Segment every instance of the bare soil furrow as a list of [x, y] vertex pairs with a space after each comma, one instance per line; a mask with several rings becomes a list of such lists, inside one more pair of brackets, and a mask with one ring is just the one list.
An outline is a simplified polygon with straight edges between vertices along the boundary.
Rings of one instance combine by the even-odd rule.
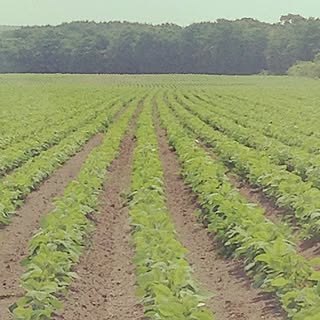
[[62, 196], [67, 185], [71, 181], [76, 178], [88, 154], [97, 146], [101, 143], [104, 134], [97, 134], [90, 139], [83, 149], [69, 160], [39, 187], [39, 189], [33, 192], [25, 199], [25, 203], [18, 210], [16, 215], [12, 217], [11, 224], [0, 230], [0, 320], [8, 320], [12, 318], [8, 310], [9, 305], [16, 301], [18, 297], [22, 295], [23, 291], [19, 286], [19, 282], [24, 270], [20, 262], [28, 255], [28, 241], [38, 229], [41, 217], [48, 213], [54, 209], [53, 200], [55, 197]]
[[156, 125], [159, 138], [160, 155], [164, 170], [168, 207], [173, 217], [177, 232], [178, 238], [189, 251], [188, 259], [194, 270], [194, 275], [201, 287], [215, 295], [207, 302], [208, 307], [215, 313], [218, 320], [229, 320], [233, 319], [250, 320], [264, 319], [269, 320], [286, 319], [282, 311], [275, 299], [257, 289], [252, 288], [250, 281], [243, 270], [241, 263], [237, 261], [224, 259], [219, 253], [219, 245], [212, 235], [208, 234], [204, 226], [198, 222], [194, 213], [198, 207], [197, 202], [193, 193], [184, 183], [180, 173], [180, 167], [176, 155], [170, 148], [167, 142], [165, 131], [160, 128], [158, 124]]
[[284, 223], [291, 225], [293, 234], [296, 238], [297, 249], [300, 254], [308, 260], [319, 257], [320, 253], [320, 246], [319, 239], [305, 240], [301, 239], [301, 229], [298, 225], [294, 218], [294, 213], [287, 209], [279, 207], [260, 190], [253, 187], [245, 181], [240, 179], [238, 176], [233, 173], [227, 173], [229, 180], [232, 184], [240, 193], [240, 194], [250, 202], [255, 204], [263, 208], [265, 212], [265, 216], [269, 219], [275, 224]]
[[[298, 224], [294, 216], [294, 212], [289, 209], [277, 206], [275, 202], [271, 199], [259, 188], [253, 186], [230, 169], [226, 173], [226, 174], [230, 182], [247, 201], [256, 205], [264, 209], [266, 218], [267, 218], [275, 224], [284, 223], [291, 227], [297, 248], [299, 253], [308, 260], [319, 257], [320, 253], [320, 244], [319, 239], [304, 240], [301, 234], [301, 228]], [[217, 155], [213, 152], [211, 148], [200, 142], [200, 144], [207, 152], [213, 160], [220, 161]]]
[[90, 238], [88, 249], [75, 269], [80, 278], [74, 281], [64, 302], [65, 308], [61, 315], [56, 315], [55, 319], [78, 320], [84, 319], [105, 320], [135, 320], [144, 319], [144, 313], [143, 308], [135, 294], [135, 268], [133, 262], [134, 251], [131, 241], [131, 229], [129, 223], [129, 212], [123, 195], [129, 191], [130, 187], [133, 157], [133, 152], [135, 145], [135, 133], [138, 111], [131, 123], [129, 131], [122, 142], [119, 154], [108, 170], [108, 178], [101, 202], [99, 213], [94, 217], [95, 229]]
[[[282, 220], [288, 216], [292, 217], [292, 212], [287, 209], [278, 207], [272, 199], [268, 198], [263, 192], [260, 188], [255, 187], [251, 185], [237, 174], [233, 172], [231, 168], [227, 168], [225, 173], [229, 180], [229, 181], [248, 202], [255, 204], [260, 207], [264, 209], [266, 217], [275, 223], [281, 223]], [[202, 142], [199, 142], [200, 146], [208, 153], [213, 160], [221, 162], [219, 158], [213, 151], [211, 147], [206, 145]]]

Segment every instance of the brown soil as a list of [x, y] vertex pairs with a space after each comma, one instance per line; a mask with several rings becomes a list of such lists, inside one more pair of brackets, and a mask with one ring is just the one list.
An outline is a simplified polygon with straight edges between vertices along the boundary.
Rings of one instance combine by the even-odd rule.
[[229, 320], [233, 319], [250, 320], [264, 319], [269, 320], [286, 319], [279, 305], [275, 299], [257, 289], [252, 288], [250, 281], [243, 270], [243, 266], [239, 262], [222, 258], [219, 254], [219, 245], [200, 223], [199, 224], [194, 214], [198, 206], [192, 191], [185, 185], [180, 175], [180, 167], [175, 153], [171, 151], [166, 139], [165, 132], [157, 125], [157, 130], [159, 138], [160, 155], [164, 170], [168, 207], [173, 217], [179, 239], [185, 247], [189, 250], [188, 259], [194, 270], [194, 275], [201, 287], [214, 294], [214, 297], [207, 302], [207, 306], [214, 312], [218, 320]]
[[[319, 257], [320, 253], [320, 244], [319, 239], [301, 240], [301, 229], [296, 220], [293, 212], [285, 208], [278, 207], [273, 200], [267, 197], [260, 189], [250, 185], [248, 182], [242, 179], [230, 169], [226, 174], [230, 182], [247, 201], [254, 204], [264, 209], [266, 217], [275, 224], [286, 223], [291, 226], [298, 253], [308, 260]], [[221, 161], [212, 150], [210, 146], [206, 146], [200, 142], [200, 146], [205, 149], [212, 158], [214, 160]], [[320, 270], [320, 266], [315, 268], [316, 270]]]
[[[298, 224], [294, 217], [294, 213], [284, 208], [280, 208], [259, 189], [253, 187], [245, 181], [241, 180], [236, 174], [232, 173], [227, 173], [229, 180], [232, 184], [238, 190], [240, 194], [250, 202], [255, 204], [260, 207], [264, 209], [266, 217], [276, 224], [288, 222], [292, 226], [293, 235], [296, 240], [297, 250], [300, 255], [304, 257], [308, 260], [319, 257], [320, 253], [320, 244], [319, 239], [304, 240], [300, 240], [301, 236], [301, 229]], [[320, 265], [314, 269], [320, 270]], [[284, 219], [289, 218], [286, 220]]]
[[[314, 240], [303, 240], [299, 243], [298, 248], [298, 252], [307, 259], [310, 260], [314, 258], [319, 258], [320, 254], [320, 244], [318, 239]], [[320, 264], [317, 266], [315, 266], [315, 269], [319, 271], [320, 271]]]
[[[248, 202], [255, 204], [260, 207], [264, 209], [266, 217], [274, 223], [280, 223], [284, 217], [288, 216], [290, 211], [284, 208], [280, 208], [258, 188], [251, 185], [245, 180], [240, 178], [237, 174], [230, 169], [226, 168], [226, 176], [228, 177], [229, 181]], [[199, 145], [209, 154], [212, 159], [216, 161], [221, 162], [219, 158], [213, 151], [211, 146], [206, 146], [203, 142], [199, 142]]]
[[270, 199], [259, 189], [253, 187], [245, 181], [240, 179], [236, 174], [232, 173], [227, 173], [230, 182], [239, 192], [239, 193], [251, 203], [255, 204], [260, 207], [264, 209], [265, 213], [265, 216], [269, 219], [274, 223], [281, 223], [282, 218], [289, 215], [289, 211], [289, 210], [282, 208], [277, 207], [275, 203]]
[[113, 162], [108, 171], [108, 178], [100, 207], [100, 213], [94, 217], [96, 226], [95, 230], [91, 237], [89, 250], [84, 254], [75, 270], [81, 279], [74, 281], [64, 302], [65, 308], [61, 315], [54, 317], [58, 319], [79, 320], [83, 319], [106, 320], [135, 320], [144, 319], [144, 311], [135, 294], [135, 270], [132, 260], [135, 253], [130, 242], [131, 236], [131, 231], [129, 223], [129, 212], [121, 195], [128, 193], [130, 186], [133, 156], [135, 144], [134, 136], [137, 114], [130, 126], [130, 130], [122, 142], [119, 155]]
[[[295, 222], [293, 213], [287, 209], [278, 207], [273, 200], [267, 197], [261, 190], [250, 185], [246, 180], [242, 179], [235, 173], [229, 167], [230, 171], [225, 173], [228, 177], [231, 184], [238, 190], [240, 194], [250, 202], [256, 204], [264, 209], [266, 217], [275, 223], [279, 223], [285, 218], [289, 218], [291, 224], [297, 229], [298, 229]], [[211, 146], [206, 144], [200, 140], [198, 142], [207, 152], [214, 160], [221, 161], [218, 156], [214, 152]], [[185, 105], [180, 99], [176, 99], [180, 104]], [[215, 130], [214, 128], [211, 129]]]
[[20, 263], [28, 254], [28, 240], [32, 237], [34, 232], [38, 229], [40, 218], [54, 209], [52, 201], [55, 197], [62, 196], [65, 188], [69, 182], [77, 176], [86, 157], [95, 147], [101, 143], [103, 135], [98, 133], [86, 144], [82, 150], [69, 160], [61, 167], [35, 191], [30, 194], [25, 200], [24, 205], [18, 209], [17, 214], [13, 217], [10, 225], [0, 230], [0, 320], [8, 320], [12, 318], [7, 309], [10, 304], [14, 303], [23, 292], [19, 286], [19, 282], [24, 270]]
[[[261, 207], [265, 210], [265, 216], [269, 219], [276, 224], [283, 223], [286, 217], [290, 217], [290, 224], [293, 229], [293, 233], [297, 240], [296, 239], [298, 253], [304, 257], [308, 260], [319, 257], [320, 253], [320, 244], [319, 239], [303, 240], [299, 240], [301, 230], [294, 218], [294, 213], [286, 209], [277, 207], [271, 199], [267, 198], [265, 194], [260, 190], [254, 188], [244, 181], [241, 181], [239, 177], [234, 174], [229, 173], [228, 177], [233, 186], [237, 188], [241, 195], [246, 198], [249, 202], [254, 203]], [[320, 271], [320, 265], [315, 269]]]

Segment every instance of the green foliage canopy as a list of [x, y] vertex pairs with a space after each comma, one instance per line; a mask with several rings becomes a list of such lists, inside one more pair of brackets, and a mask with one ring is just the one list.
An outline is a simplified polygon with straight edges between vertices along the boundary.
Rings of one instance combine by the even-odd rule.
[[232, 21], [219, 18], [216, 22], [197, 23], [184, 27], [173, 24], [154, 25], [124, 22], [97, 23], [88, 21], [67, 23], [56, 26], [27, 27], [0, 32], [0, 72], [41, 73], [127, 73], [131, 74], [154, 73], [195, 73], [218, 74], [256, 74], [266, 71], [273, 74], [285, 74], [290, 66], [300, 60], [311, 61], [320, 50], [320, 19], [311, 18], [307, 19], [298, 15], [289, 14], [281, 17], [280, 22], [276, 24], [268, 24], [249, 18]]

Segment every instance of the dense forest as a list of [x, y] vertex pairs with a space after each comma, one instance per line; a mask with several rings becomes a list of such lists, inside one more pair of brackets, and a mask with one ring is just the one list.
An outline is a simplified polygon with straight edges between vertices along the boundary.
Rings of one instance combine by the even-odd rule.
[[67, 73], [195, 73], [218, 74], [255, 74], [260, 73], [283, 74], [298, 61], [312, 61], [320, 51], [320, 19], [303, 17], [298, 15], [289, 14], [281, 17], [278, 23], [270, 24], [247, 18], [232, 21], [223, 19], [212, 22], [196, 23], [186, 27], [170, 24], [154, 25], [124, 22], [113, 22], [97, 23], [88, 21], [65, 23], [58, 26], [42, 26], [1, 29], [0, 34], [0, 72]]

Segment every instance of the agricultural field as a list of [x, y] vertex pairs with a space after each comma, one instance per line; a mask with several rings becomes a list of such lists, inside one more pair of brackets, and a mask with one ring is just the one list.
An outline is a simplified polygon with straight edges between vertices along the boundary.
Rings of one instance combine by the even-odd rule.
[[0, 320], [7, 320], [123, 320], [233, 320], [320, 320], [320, 81], [285, 77], [178, 75], [0, 75]]

